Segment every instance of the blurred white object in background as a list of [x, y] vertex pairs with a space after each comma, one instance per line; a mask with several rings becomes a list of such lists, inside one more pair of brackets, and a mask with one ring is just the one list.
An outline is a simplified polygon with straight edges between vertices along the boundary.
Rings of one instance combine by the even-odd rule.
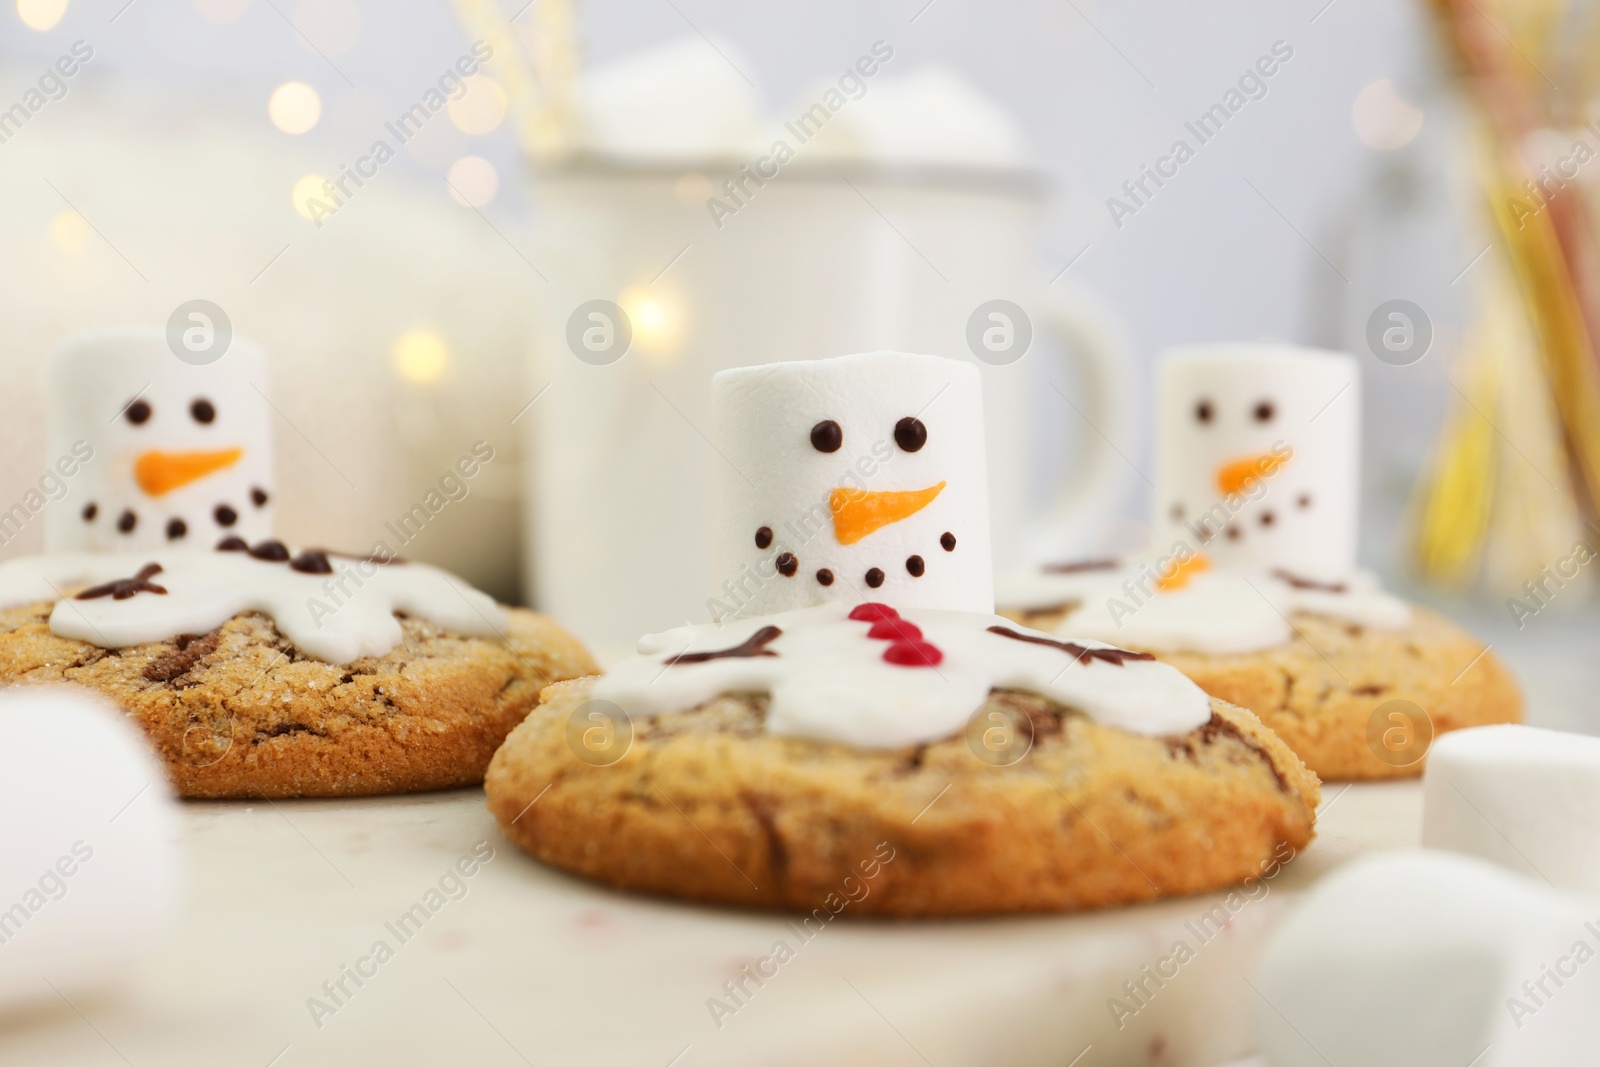
[[[713, 485], [725, 460], [710, 443], [709, 377], [724, 368], [888, 349], [923, 352], [976, 362], [983, 377], [995, 554], [1006, 560], [1078, 551], [1098, 537], [1135, 472], [1119, 453], [1133, 451], [1128, 344], [1105, 303], [1040, 269], [1033, 245], [1043, 198], [1040, 177], [1018, 168], [1017, 124], [969, 85], [945, 71], [887, 81], [894, 51], [880, 42], [842, 69], [833, 90], [773, 127], [776, 142], [758, 140], [746, 161], [708, 150], [723, 112], [705, 103], [700, 124], [677, 117], [688, 130], [676, 154], [653, 140], [641, 154], [584, 160], [540, 175], [541, 257], [552, 284], [539, 289], [538, 365], [530, 390], [550, 389], [530, 424], [532, 465], [528, 510], [530, 596], [588, 640], [615, 645], [669, 625], [705, 620], [713, 585]], [[836, 123], [841, 132], [830, 151], [813, 150]], [[648, 122], [652, 104], [628, 122]]]
[[717, 36], [689, 35], [634, 52], [623, 59], [594, 68], [580, 77], [577, 88], [578, 110], [583, 150], [590, 154], [677, 163], [707, 158], [730, 158], [740, 153], [759, 120], [760, 96], [739, 71], [752, 68], [732, 43]]
[[1600, 928], [1592, 900], [1558, 891], [1480, 860], [1444, 852], [1404, 851], [1357, 861], [1320, 882], [1283, 924], [1266, 950], [1253, 986], [1255, 1028], [1260, 1049], [1271, 1067], [1325, 1067], [1329, 1064], [1395, 1067], [1576, 1067], [1592, 1064], [1600, 1039], [1600, 1013], [1593, 1009], [1600, 991]]
[[[967, 75], [947, 65], [927, 64], [902, 75], [883, 74], [871, 83], [858, 79], [861, 95], [837, 113], [837, 119], [824, 126], [806, 147], [818, 157], [895, 166], [1013, 169], [1029, 165], [1025, 133], [1019, 120], [980, 89]], [[838, 82], [821, 82], [791, 109], [798, 115]]]
[[127, 978], [138, 959], [164, 935], [179, 905], [181, 861], [177, 807], [166, 778], [143, 736], [101, 697], [75, 687], [25, 687], [0, 691], [0, 825], [4, 825], [4, 849], [0, 849], [0, 1006], [92, 992]]
[[1472, 854], [1567, 890], [1600, 894], [1600, 738], [1509, 723], [1450, 732], [1437, 738], [1429, 751], [1424, 783], [1423, 845]]
[[50, 454], [55, 471], [64, 475], [63, 457], [87, 459], [73, 477], [62, 477], [63, 494], [47, 512], [46, 551], [112, 551], [173, 545], [210, 550], [225, 536], [237, 535], [252, 543], [272, 536], [276, 488], [272, 476], [273, 415], [267, 393], [271, 386], [265, 352], [214, 320], [214, 310], [196, 307], [176, 330], [194, 341], [181, 359], [160, 329], [102, 330], [76, 335], [55, 351], [50, 374]]

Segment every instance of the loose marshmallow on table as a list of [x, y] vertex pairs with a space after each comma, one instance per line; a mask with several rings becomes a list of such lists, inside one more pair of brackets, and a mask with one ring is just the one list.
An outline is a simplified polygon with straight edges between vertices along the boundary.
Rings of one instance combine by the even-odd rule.
[[1423, 843], [1427, 846], [1473, 854], [1568, 890], [1600, 893], [1600, 738], [1520, 725], [1492, 725], [1448, 733], [1434, 740], [1425, 774]]
[[718, 529], [717, 597], [724, 609], [741, 616], [765, 615], [829, 601], [879, 600], [895, 606], [992, 613], [994, 604], [980, 375], [974, 366], [939, 357], [895, 352], [876, 352], [821, 359], [726, 370], [713, 377], [714, 438], [723, 458]]
[[0, 850], [0, 1005], [58, 999], [102, 987], [120, 977], [160, 935], [177, 908], [181, 876], [178, 816], [165, 775], [142, 736], [107, 702], [77, 687], [33, 687], [0, 691], [0, 823], [4, 824], [5, 849]]
[[46, 543], [50, 551], [111, 550], [177, 545], [211, 547], [229, 533], [255, 541], [272, 535], [271, 413], [266, 356], [258, 347], [237, 337], [218, 360], [201, 366], [178, 359], [161, 331], [128, 329], [83, 334], [63, 344], [52, 359], [50, 370], [50, 433], [52, 462], [72, 456], [77, 462], [64, 496], [47, 510]]
[[1360, 392], [1358, 363], [1348, 355], [1275, 344], [1214, 344], [1169, 349], [1161, 358], [1158, 371], [1158, 441], [1153, 545], [1161, 551], [1182, 541], [1220, 567], [1286, 572], [1304, 579], [1338, 583], [1355, 568], [1358, 523]]
[[1251, 991], [1257, 1043], [1271, 1067], [1576, 1067], [1593, 1064], [1600, 1041], [1600, 906], [1593, 899], [1567, 894], [1482, 861], [1445, 852], [1412, 851], [1388, 854], [1357, 861], [1322, 881], [1284, 923], [1267, 948]]

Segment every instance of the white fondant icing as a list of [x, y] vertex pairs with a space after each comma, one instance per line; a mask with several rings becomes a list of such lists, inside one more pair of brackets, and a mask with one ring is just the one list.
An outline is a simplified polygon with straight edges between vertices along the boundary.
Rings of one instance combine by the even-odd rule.
[[267, 358], [259, 346], [235, 337], [223, 355], [211, 364], [193, 365], [174, 356], [163, 331], [126, 329], [88, 332], [63, 343], [49, 364], [51, 460], [70, 457], [80, 461], [63, 494], [46, 512], [47, 551], [116, 551], [183, 546], [209, 549], [230, 533], [254, 542], [272, 535], [272, 416]]
[[[936, 666], [900, 666], [883, 659], [891, 641], [868, 637], [872, 623], [848, 618], [852, 605], [838, 602], [725, 624], [682, 627], [642, 638], [638, 654], [615, 667], [595, 683], [594, 698], [613, 702], [634, 718], [694, 707], [724, 693], [751, 692], [771, 695], [766, 728], [774, 734], [836, 741], [863, 748], [887, 748], [942, 739], [960, 730], [996, 687], [1028, 690], [1078, 709], [1100, 723], [1137, 733], [1159, 735], [1187, 733], [1211, 719], [1210, 698], [1171, 666], [1148, 660], [1129, 660], [1119, 664], [989, 632], [995, 626], [1050, 642], [1054, 639], [995, 615], [922, 609], [900, 611], [943, 656]], [[737, 647], [771, 625], [782, 632], [762, 647], [775, 655], [715, 659], [694, 663], [671, 663], [675, 657]], [[1078, 644], [1090, 649], [1111, 647], [1087, 640]]]
[[[388, 653], [403, 637], [395, 612], [416, 616], [462, 636], [503, 637], [506, 624], [504, 612], [491, 598], [442, 570], [421, 563], [382, 563], [328, 554], [332, 574], [301, 573], [287, 563], [259, 560], [242, 551], [166, 550], [109, 554], [73, 553], [33, 556], [0, 563], [0, 608], [53, 599], [50, 627], [56, 635], [111, 649], [212, 631], [242, 611], [268, 614], [286, 639], [307, 656], [335, 664]], [[162, 567], [148, 582], [166, 590], [165, 595], [143, 590], [121, 600], [111, 595], [79, 600], [74, 591], [132, 578], [152, 562]]]
[[1037, 572], [1011, 575], [1001, 583], [1001, 603], [1020, 610], [1042, 610], [1068, 604], [1077, 605], [1052, 627], [1057, 634], [1089, 637], [1158, 652], [1192, 652], [1215, 655], [1251, 652], [1286, 645], [1295, 636], [1291, 619], [1298, 614], [1320, 615], [1379, 629], [1396, 629], [1410, 624], [1410, 605], [1384, 592], [1373, 574], [1355, 571], [1339, 583], [1344, 589], [1306, 587], [1271, 573], [1215, 570], [1192, 573], [1182, 587], [1164, 591], [1156, 586], [1156, 576], [1166, 572], [1159, 560], [1124, 563], [1113, 569], [1062, 573]]
[[[723, 457], [718, 516], [716, 592], [724, 617], [765, 615], [829, 601], [882, 600], [900, 607], [990, 612], [994, 609], [981, 381], [976, 367], [943, 357], [884, 351], [726, 370], [712, 378], [714, 437]], [[813, 443], [813, 429], [826, 421], [835, 424], [839, 435], [826, 452]], [[918, 419], [926, 436], [897, 437], [897, 424]]]

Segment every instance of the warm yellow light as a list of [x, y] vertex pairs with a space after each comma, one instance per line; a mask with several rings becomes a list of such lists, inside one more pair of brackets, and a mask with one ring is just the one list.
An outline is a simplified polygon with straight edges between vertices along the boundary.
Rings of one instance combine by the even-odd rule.
[[336, 192], [325, 177], [317, 174], [308, 174], [297, 181], [293, 187], [291, 197], [295, 210], [304, 218], [311, 221], [321, 221], [337, 211]]
[[448, 169], [446, 178], [452, 198], [464, 205], [477, 207], [489, 203], [498, 191], [498, 173], [489, 161], [477, 156], [465, 156], [455, 161]]
[[497, 81], [486, 75], [479, 74], [464, 78], [466, 92], [458, 98], [451, 99], [448, 105], [448, 112], [451, 122], [464, 133], [471, 135], [483, 135], [491, 132], [499, 126], [504, 118], [507, 106], [507, 95]]
[[680, 176], [674, 183], [674, 194], [679, 203], [688, 207], [704, 208], [705, 201], [715, 193], [714, 185], [705, 174], [698, 172], [689, 172]]
[[51, 238], [56, 247], [66, 252], [76, 252], [86, 247], [93, 232], [87, 222], [76, 211], [64, 210], [52, 218], [49, 228]]
[[322, 108], [320, 98], [315, 89], [303, 82], [291, 81], [278, 86], [269, 97], [268, 108], [269, 118], [275, 127], [288, 134], [301, 134], [313, 128], [319, 120]]
[[251, 0], [192, 0], [196, 11], [206, 20], [216, 24], [229, 24], [238, 20], [243, 15], [250, 5]]
[[647, 361], [663, 364], [672, 362], [679, 352], [683, 318], [679, 301], [669, 293], [637, 285], [622, 292], [617, 301], [627, 314], [632, 327], [632, 348], [640, 353]]
[[392, 352], [398, 374], [412, 381], [424, 384], [435, 382], [443, 376], [448, 367], [450, 357], [448, 347], [444, 339], [436, 333], [426, 329], [417, 328], [406, 331], [396, 339]]
[[68, 6], [68, 0], [17, 0], [17, 12], [24, 25], [31, 29], [42, 32], [52, 29], [61, 20]]

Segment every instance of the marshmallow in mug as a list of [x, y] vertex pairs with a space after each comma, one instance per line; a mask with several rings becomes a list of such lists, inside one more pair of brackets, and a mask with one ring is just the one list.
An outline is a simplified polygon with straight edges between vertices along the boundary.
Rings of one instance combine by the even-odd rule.
[[1333, 582], [1345, 577], [1355, 569], [1358, 522], [1360, 395], [1357, 361], [1347, 355], [1278, 344], [1217, 344], [1178, 347], [1163, 354], [1158, 371], [1158, 452], [1155, 507], [1156, 545], [1186, 543], [1221, 567], [1286, 572], [1303, 578]]
[[716, 446], [723, 455], [717, 552], [718, 600], [712, 606], [719, 617], [768, 615], [835, 600], [878, 600], [900, 607], [992, 613], [993, 589], [980, 375], [975, 367], [940, 357], [883, 351], [734, 369], [714, 375], [712, 389]]
[[48, 551], [102, 551], [189, 545], [209, 549], [225, 536], [236, 535], [254, 542], [272, 534], [271, 414], [266, 356], [257, 346], [236, 337], [222, 358], [204, 366], [176, 358], [159, 330], [118, 330], [83, 334], [61, 345], [50, 365], [50, 441], [53, 456], [93, 454], [67, 482], [67, 494], [47, 512], [46, 545]]

